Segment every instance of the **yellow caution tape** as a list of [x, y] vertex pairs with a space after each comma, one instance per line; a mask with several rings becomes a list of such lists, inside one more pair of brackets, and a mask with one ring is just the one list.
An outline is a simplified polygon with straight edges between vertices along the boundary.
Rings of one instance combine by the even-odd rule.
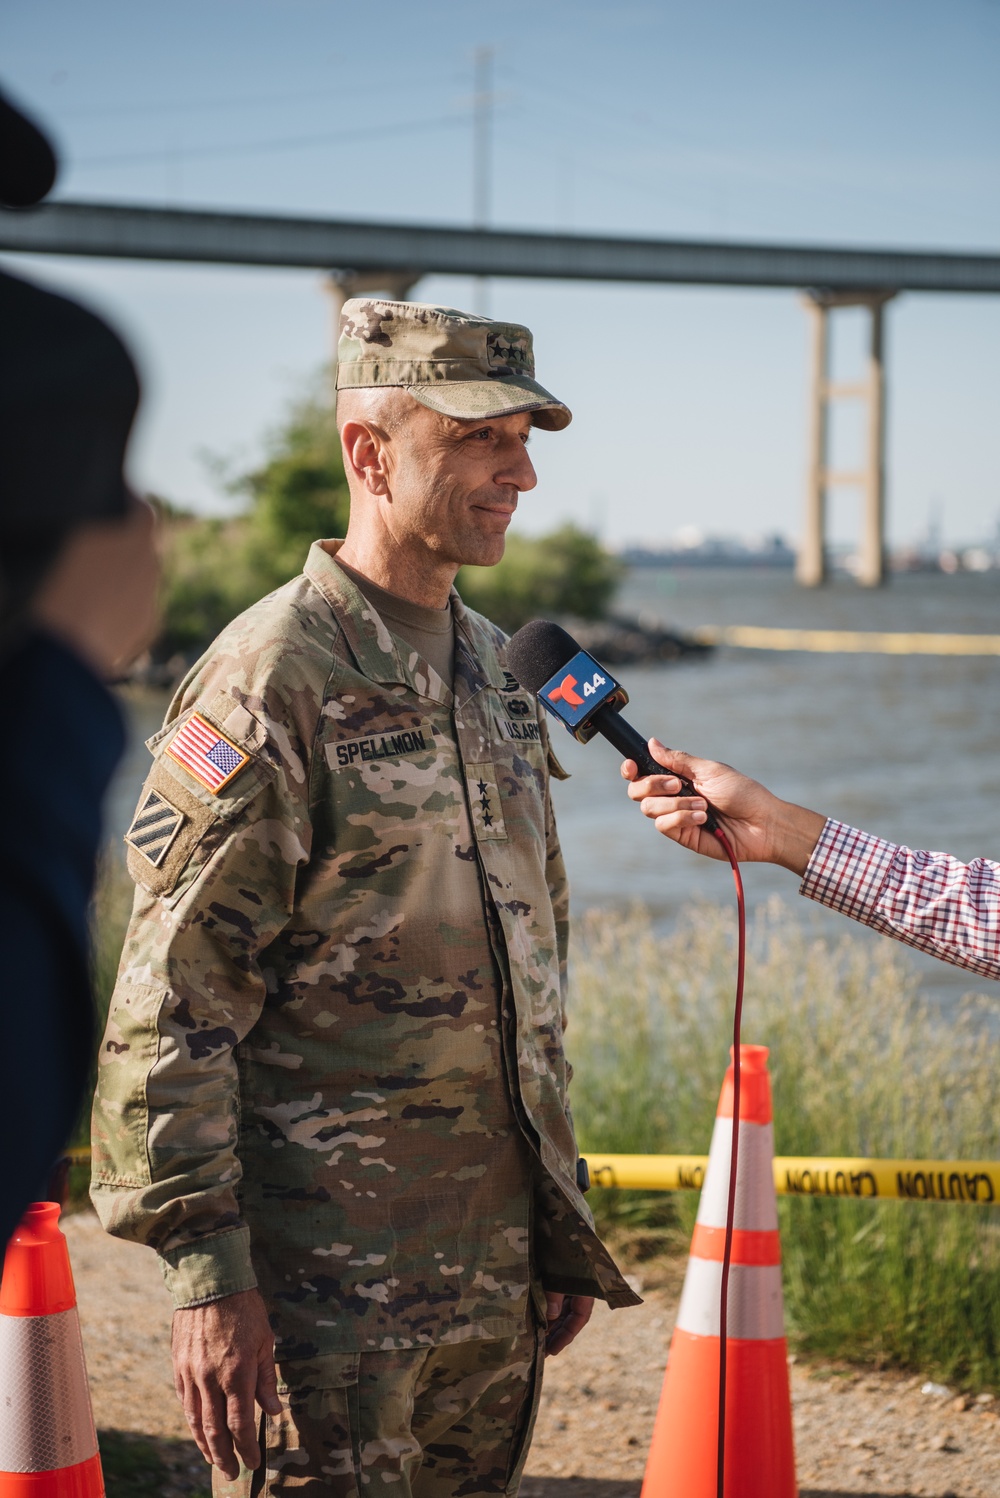
[[[972, 1203], [982, 1205], [1000, 1204], [1000, 1162], [849, 1158], [775, 1157], [772, 1164], [776, 1193], [797, 1196], [848, 1197]], [[638, 1155], [587, 1153], [591, 1183], [594, 1187], [662, 1191], [701, 1190], [709, 1157], [702, 1155]], [[66, 1151], [63, 1158], [76, 1167], [90, 1164], [91, 1149], [82, 1147]]]
[[90, 1164], [91, 1158], [91, 1149], [87, 1147], [78, 1147], [65, 1150], [57, 1163], [66, 1162], [72, 1166], [86, 1166]]
[[[1000, 1203], [1000, 1162], [845, 1158], [777, 1157], [773, 1160], [774, 1187], [779, 1194], [973, 1203], [983, 1205]], [[592, 1185], [607, 1188], [670, 1191], [702, 1188], [708, 1156], [667, 1156], [588, 1153], [587, 1157]]]
[[592, 1186], [607, 1188], [671, 1191], [702, 1188], [708, 1156], [640, 1155], [608, 1154], [585, 1152]]
[[899, 655], [1000, 656], [1000, 635], [971, 634], [863, 632], [853, 631], [793, 629], [745, 626], [705, 627], [694, 632], [696, 638], [705, 643], [761, 650], [799, 651], [826, 653], [867, 653]]

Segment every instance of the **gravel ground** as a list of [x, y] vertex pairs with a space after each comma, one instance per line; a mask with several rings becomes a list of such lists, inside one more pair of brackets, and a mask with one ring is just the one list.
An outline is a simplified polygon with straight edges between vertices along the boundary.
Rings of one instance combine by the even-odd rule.
[[[794, 1364], [791, 1374], [801, 1498], [996, 1498], [1000, 1491], [1000, 1402], [920, 1392], [925, 1380], [886, 1373], [862, 1374], [831, 1366]], [[635, 1498], [639, 1493], [684, 1265], [668, 1265], [648, 1277], [643, 1307], [611, 1314], [601, 1305], [580, 1341], [548, 1365], [541, 1409], [521, 1498]], [[81, 1213], [64, 1220], [75, 1273], [98, 1429], [146, 1437], [159, 1449], [173, 1475], [159, 1498], [176, 1498], [207, 1492], [206, 1467], [189, 1437], [172, 1386], [169, 1357], [170, 1304], [153, 1253], [107, 1238], [91, 1213]]]

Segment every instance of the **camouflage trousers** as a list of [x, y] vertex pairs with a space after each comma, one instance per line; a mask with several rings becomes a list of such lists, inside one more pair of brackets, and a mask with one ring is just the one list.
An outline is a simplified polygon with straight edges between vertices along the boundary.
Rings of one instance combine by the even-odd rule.
[[213, 1498], [267, 1498], [271, 1495], [293, 1495], [297, 1498], [467, 1498], [489, 1494], [516, 1495], [537, 1411], [544, 1354], [544, 1332], [534, 1326], [514, 1339], [481, 1340], [424, 1348], [326, 1357], [297, 1367], [278, 1368], [282, 1414], [262, 1417], [260, 1434], [264, 1460], [256, 1473], [244, 1469], [233, 1483], [213, 1468]]

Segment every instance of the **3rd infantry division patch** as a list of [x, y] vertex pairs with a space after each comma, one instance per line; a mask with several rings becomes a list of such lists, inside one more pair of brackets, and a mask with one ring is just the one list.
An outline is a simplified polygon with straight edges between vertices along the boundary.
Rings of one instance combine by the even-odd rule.
[[151, 790], [140, 804], [132, 823], [125, 835], [125, 840], [153, 865], [159, 867], [184, 820], [184, 815], [155, 790]]

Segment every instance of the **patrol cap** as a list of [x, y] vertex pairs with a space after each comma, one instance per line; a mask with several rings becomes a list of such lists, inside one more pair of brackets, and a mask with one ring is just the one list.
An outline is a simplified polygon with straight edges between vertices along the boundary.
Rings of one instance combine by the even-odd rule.
[[343, 304], [338, 349], [337, 389], [401, 386], [425, 407], [462, 421], [530, 412], [533, 425], [555, 431], [566, 427], [572, 419], [569, 409], [535, 380], [532, 334], [520, 324], [496, 321], [448, 308], [428, 304], [355, 297]]

